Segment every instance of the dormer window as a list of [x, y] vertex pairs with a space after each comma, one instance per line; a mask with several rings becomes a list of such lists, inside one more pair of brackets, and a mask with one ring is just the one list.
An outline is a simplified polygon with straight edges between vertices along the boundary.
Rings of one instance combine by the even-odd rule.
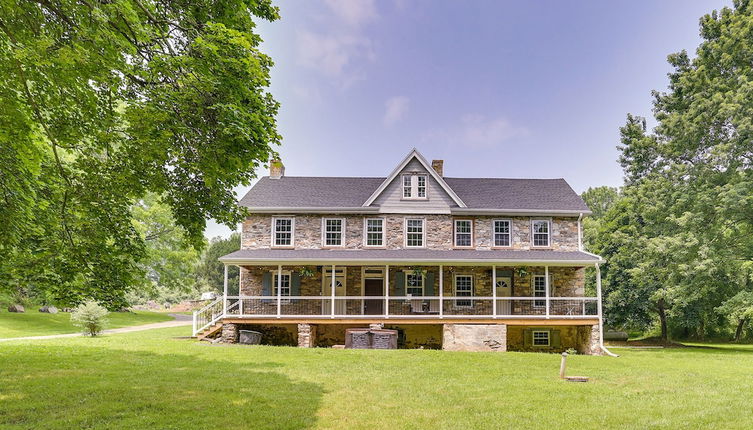
[[427, 199], [427, 175], [423, 174], [406, 174], [402, 176], [403, 199]]

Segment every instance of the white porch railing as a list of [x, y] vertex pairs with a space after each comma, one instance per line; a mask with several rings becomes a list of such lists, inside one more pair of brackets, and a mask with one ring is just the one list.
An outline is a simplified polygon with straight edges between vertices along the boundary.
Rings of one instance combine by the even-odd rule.
[[194, 334], [200, 332], [224, 317], [247, 318], [279, 318], [326, 318], [445, 319], [475, 318], [494, 319], [516, 318], [539, 319], [557, 318], [562, 319], [585, 319], [598, 317], [598, 299], [594, 297], [505, 297], [466, 296], [263, 296], [227, 296], [227, 312], [223, 314], [222, 297], [194, 313]]

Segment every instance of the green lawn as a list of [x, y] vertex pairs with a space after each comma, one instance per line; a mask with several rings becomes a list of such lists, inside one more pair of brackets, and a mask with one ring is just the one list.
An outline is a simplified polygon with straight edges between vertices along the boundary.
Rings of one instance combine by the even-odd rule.
[[[75, 333], [80, 330], [70, 323], [70, 313], [49, 314], [38, 312], [38, 308], [27, 308], [25, 313], [11, 313], [4, 310], [0, 311], [0, 338], [8, 338], [30, 336]], [[107, 328], [115, 328], [152, 323], [172, 320], [173, 318], [164, 313], [139, 311], [137, 312], [120, 312], [112, 313], [108, 316], [109, 322]]]
[[749, 428], [753, 418], [753, 348], [746, 346], [635, 350], [620, 349], [621, 358], [571, 356], [570, 374], [591, 376], [592, 383], [569, 383], [557, 379], [559, 355], [520, 353], [457, 353], [423, 350], [373, 351], [211, 345], [174, 337], [188, 335], [188, 328], [182, 327], [100, 337], [8, 342], [0, 344], [0, 427], [4, 429], [49, 428], [169, 428], [256, 429], [301, 428], [340, 429], [557, 428], [561, 429], [646, 428]]

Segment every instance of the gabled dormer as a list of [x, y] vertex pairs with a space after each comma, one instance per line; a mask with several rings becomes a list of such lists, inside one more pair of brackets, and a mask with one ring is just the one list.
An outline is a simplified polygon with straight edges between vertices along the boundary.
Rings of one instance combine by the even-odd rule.
[[380, 212], [401, 213], [450, 213], [451, 208], [465, 208], [465, 204], [449, 186], [441, 175], [441, 163], [432, 163], [438, 167], [435, 168], [414, 148], [398, 165], [366, 201], [362, 206], [367, 207], [379, 207]]

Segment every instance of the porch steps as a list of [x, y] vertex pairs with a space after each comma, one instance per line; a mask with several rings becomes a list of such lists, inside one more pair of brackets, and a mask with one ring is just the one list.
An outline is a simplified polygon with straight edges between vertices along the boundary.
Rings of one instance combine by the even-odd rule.
[[196, 338], [201, 341], [212, 337], [222, 330], [222, 322], [220, 321], [201, 332], [196, 335]]

